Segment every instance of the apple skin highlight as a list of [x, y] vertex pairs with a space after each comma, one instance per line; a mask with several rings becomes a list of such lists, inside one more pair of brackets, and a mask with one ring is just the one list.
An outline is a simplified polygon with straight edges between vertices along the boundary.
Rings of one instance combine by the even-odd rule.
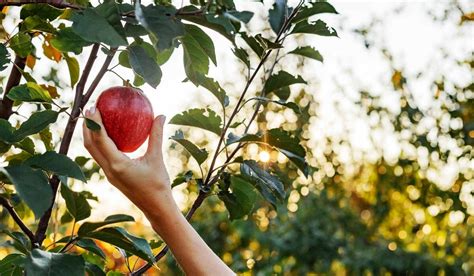
[[109, 88], [102, 92], [97, 101], [96, 106], [100, 112], [103, 124], [108, 135], [112, 139], [119, 150], [123, 152], [132, 152], [139, 148], [145, 141], [150, 133], [154, 118], [152, 106], [148, 98], [144, 95], [142, 91], [131, 87], [126, 87], [118, 86]]

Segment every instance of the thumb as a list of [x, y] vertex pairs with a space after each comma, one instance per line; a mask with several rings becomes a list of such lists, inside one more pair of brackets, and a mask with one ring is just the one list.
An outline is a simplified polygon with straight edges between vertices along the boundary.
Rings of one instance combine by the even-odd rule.
[[146, 154], [151, 160], [155, 160], [159, 159], [162, 160], [162, 152], [163, 132], [163, 128], [166, 118], [164, 115], [159, 115], [154, 119], [151, 130], [148, 142], [148, 148]]

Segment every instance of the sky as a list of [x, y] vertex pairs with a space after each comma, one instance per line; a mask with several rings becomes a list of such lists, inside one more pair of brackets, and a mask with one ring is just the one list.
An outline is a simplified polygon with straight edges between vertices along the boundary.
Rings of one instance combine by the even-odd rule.
[[[360, 115], [353, 103], [359, 96], [359, 91], [366, 90], [381, 96], [383, 104], [395, 113], [399, 107], [399, 97], [389, 85], [391, 68], [379, 51], [366, 49], [358, 36], [352, 30], [369, 24], [374, 17], [379, 19], [374, 28], [376, 34], [372, 39], [385, 45], [394, 54], [394, 64], [408, 74], [413, 76], [421, 72], [429, 71], [427, 78], [421, 78], [408, 87], [422, 110], [429, 110], [433, 105], [431, 79], [439, 74], [450, 74], [459, 83], [472, 82], [472, 72], [450, 70], [454, 65], [444, 63], [438, 49], [442, 47], [456, 54], [463, 55], [474, 52], [474, 43], [466, 37], [474, 37], [472, 26], [459, 32], [456, 24], [434, 23], [425, 11], [429, 9], [434, 11], [445, 2], [440, 1], [351, 1], [331, 1], [338, 11], [340, 15], [323, 15], [319, 17], [337, 29], [340, 38], [320, 37], [305, 38], [307, 43], [315, 46], [324, 57], [324, 63], [313, 61], [306, 61], [302, 75], [309, 83], [307, 90], [313, 93], [320, 103], [317, 118], [311, 125], [311, 134], [309, 143], [315, 156], [321, 155], [325, 149], [319, 146], [326, 136], [337, 136], [350, 135], [351, 147], [359, 150], [368, 159], [376, 159], [372, 145], [368, 142], [372, 137], [386, 145], [383, 155], [389, 160], [396, 160], [402, 148], [393, 135], [391, 129], [383, 129], [376, 133], [370, 131], [366, 117]], [[169, 119], [174, 115], [190, 107], [202, 107], [204, 103], [213, 104], [214, 99], [209, 93], [188, 83], [181, 82], [185, 77], [182, 62], [182, 51], [178, 48], [169, 61], [162, 67], [163, 78], [156, 90], [146, 85], [142, 88], [152, 103], [155, 115], [164, 114]], [[241, 73], [241, 65], [234, 59], [228, 42], [214, 33], [210, 32], [216, 46], [218, 67], [210, 69], [210, 75], [225, 84], [229, 94], [236, 95], [241, 91], [244, 77]], [[93, 216], [100, 217], [119, 212], [129, 212], [131, 205], [117, 190], [104, 181], [99, 182], [94, 179], [84, 186], [97, 194], [100, 199], [100, 208], [95, 208]], [[432, 176], [439, 184], [448, 187], [452, 184], [459, 169], [459, 164], [448, 164]], [[265, 9], [259, 3], [251, 1], [236, 1], [239, 8], [249, 9], [261, 15]], [[122, 81], [112, 74], [108, 74], [96, 91], [101, 91], [110, 86], [121, 85]], [[71, 149], [71, 155], [84, 154], [85, 150], [82, 146], [79, 127], [75, 135], [76, 139]], [[172, 179], [181, 165], [176, 157], [168, 156], [168, 167]], [[48, 61], [43, 60], [38, 62], [35, 75], [40, 76], [48, 73]], [[293, 60], [286, 60], [284, 70], [291, 71], [296, 70], [297, 62]], [[171, 136], [177, 128], [167, 124], [165, 131], [165, 138]], [[131, 71], [118, 69], [117, 73], [126, 78], [133, 78]], [[71, 100], [74, 93], [66, 88], [62, 93], [66, 101]], [[473, 10], [473, 4], [468, 1], [461, 1], [461, 6], [468, 10]], [[13, 22], [7, 18], [5, 26], [7, 31], [14, 32]], [[249, 25], [249, 30], [257, 30], [261, 28], [260, 23], [251, 21]], [[349, 147], [340, 146], [341, 156], [348, 156]], [[99, 58], [93, 70], [92, 75], [96, 72], [103, 58]], [[178, 201], [184, 200], [179, 190], [174, 194]], [[67, 72], [64, 62], [59, 64], [60, 72]], [[131, 157], [140, 155], [146, 150], [142, 147]], [[468, 198], [470, 208], [474, 208], [474, 199]], [[257, 83], [250, 89], [256, 91], [262, 85]], [[341, 106], [346, 111], [341, 115], [336, 106]], [[88, 54], [87, 50], [82, 56], [81, 65]], [[474, 167], [472, 160], [463, 166]], [[397, 8], [401, 12], [397, 14], [390, 13]], [[271, 1], [264, 1], [268, 8]], [[347, 121], [352, 122], [347, 130]], [[61, 130], [61, 126], [57, 125], [57, 131]], [[8, 71], [1, 72], [4, 76]], [[69, 77], [64, 75], [65, 81]]]

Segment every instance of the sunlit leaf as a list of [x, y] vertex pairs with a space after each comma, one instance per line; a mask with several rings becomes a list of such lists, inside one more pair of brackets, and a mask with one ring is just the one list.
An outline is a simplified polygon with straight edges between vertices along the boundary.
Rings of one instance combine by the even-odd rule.
[[184, 134], [181, 130], [177, 130], [179, 131], [176, 131], [175, 135], [169, 138], [177, 142], [183, 146], [191, 155], [197, 162], [200, 165], [206, 160], [208, 156], [208, 151], [207, 153], [206, 149], [201, 149], [199, 148], [194, 144], [190, 141], [184, 138]]
[[85, 265], [84, 260], [82, 256], [76, 255], [56, 253], [47, 252], [40, 249], [34, 249], [28, 257], [27, 256], [25, 267], [25, 272], [29, 275], [45, 276], [56, 275], [83, 276], [85, 275]]
[[11, 89], [7, 96], [10, 99], [14, 101], [33, 102], [44, 102], [48, 103], [52, 102], [51, 96], [47, 90], [33, 82], [28, 82], [28, 83], [16, 86]]
[[261, 167], [253, 160], [244, 160], [240, 167], [240, 171], [243, 177], [250, 183], [257, 188], [257, 189], [267, 201], [269, 201], [274, 207], [285, 198], [285, 193], [284, 188], [282, 183], [276, 176], [271, 174]]
[[304, 6], [300, 10], [297, 15], [293, 18], [292, 22], [297, 23], [310, 17], [317, 14], [325, 13], [329, 13], [338, 14], [336, 10], [330, 3], [322, 1], [308, 1], [308, 3]]
[[222, 134], [221, 133], [221, 124], [222, 120], [213, 110], [209, 109], [199, 109], [195, 108], [197, 109], [192, 109], [185, 111], [181, 114], [176, 115], [171, 119], [169, 123], [171, 124], [187, 126], [196, 127], [210, 131], [218, 135]]
[[229, 213], [229, 217], [231, 220], [240, 219], [249, 214], [252, 210], [256, 200], [257, 196], [256, 192], [252, 185], [242, 178], [237, 176], [231, 176], [230, 181], [231, 182], [230, 187], [232, 192], [223, 191], [219, 193], [219, 197], [224, 203]]
[[299, 55], [317, 60], [321, 62], [323, 62], [323, 58], [319, 51], [315, 50], [314, 48], [309, 46], [304, 46], [306, 47], [299, 47], [288, 53], [290, 54], [294, 54]]
[[107, 217], [104, 221], [98, 222], [85, 222], [79, 227], [78, 234], [80, 236], [82, 236], [99, 228], [107, 225], [121, 222], [125, 222], [134, 221], [134, 218], [128, 215], [118, 214], [116, 215], [112, 215]]
[[145, 50], [145, 49], [139, 46], [133, 46], [128, 49], [129, 63], [135, 73], [143, 78], [148, 84], [154, 88], [158, 86], [161, 80], [162, 74], [161, 69], [153, 58], [153, 57], [149, 56]]
[[306, 84], [307, 82], [300, 76], [296, 77], [287, 72], [282, 70], [283, 71], [280, 71], [276, 74], [271, 75], [266, 82], [263, 89], [263, 94], [265, 95], [274, 91], [290, 85], [299, 83]]
[[308, 34], [313, 34], [323, 36], [335, 36], [337, 37], [338, 35], [335, 29], [331, 27], [327, 26], [327, 24], [321, 20], [317, 20], [317, 21], [313, 23], [309, 23], [306, 21], [300, 21], [302, 22], [296, 24], [291, 32], [293, 34], [301, 33]]

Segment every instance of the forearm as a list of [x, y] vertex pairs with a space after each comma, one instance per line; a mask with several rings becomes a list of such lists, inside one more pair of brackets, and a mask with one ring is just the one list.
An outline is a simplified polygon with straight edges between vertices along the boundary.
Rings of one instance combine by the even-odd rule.
[[171, 195], [166, 193], [149, 200], [146, 205], [142, 209], [155, 230], [170, 248], [177, 261], [181, 266], [187, 275], [235, 275], [208, 246], [180, 212]]

